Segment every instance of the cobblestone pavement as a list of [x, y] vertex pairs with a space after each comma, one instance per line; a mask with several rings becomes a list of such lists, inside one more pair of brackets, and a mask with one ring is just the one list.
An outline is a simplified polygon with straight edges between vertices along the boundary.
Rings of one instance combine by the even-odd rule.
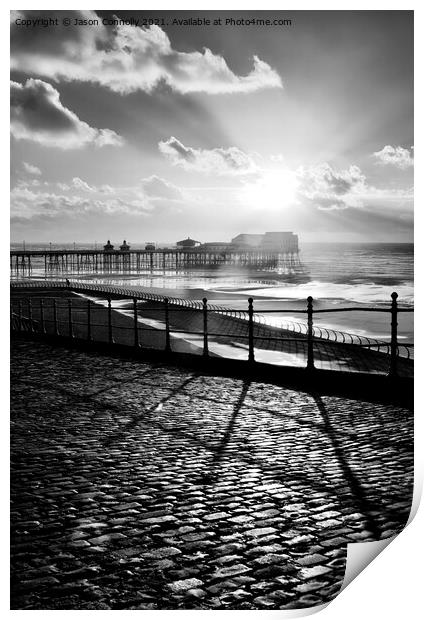
[[315, 606], [336, 596], [344, 579], [346, 543], [387, 538], [400, 530], [408, 518], [413, 487], [412, 414], [407, 409], [296, 391], [268, 383], [202, 375], [190, 370], [75, 351], [39, 343], [12, 342], [12, 458], [12, 609], [281, 609]]

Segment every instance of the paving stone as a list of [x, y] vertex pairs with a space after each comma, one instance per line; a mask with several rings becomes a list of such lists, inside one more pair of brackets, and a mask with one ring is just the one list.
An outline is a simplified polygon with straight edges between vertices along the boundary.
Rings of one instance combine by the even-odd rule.
[[70, 547], [71, 546], [77, 548], [81, 548], [90, 547], [90, 543], [84, 540], [78, 540], [68, 543]]
[[229, 521], [236, 524], [241, 524], [248, 523], [254, 520], [252, 516], [244, 515], [240, 515], [228, 519], [228, 521]]
[[325, 584], [326, 583], [324, 583], [320, 581], [307, 581], [309, 582], [298, 585], [295, 589], [299, 592], [303, 594], [305, 594], [319, 590], [323, 588]]
[[190, 579], [180, 580], [175, 581], [167, 586], [173, 591], [178, 593], [197, 588], [199, 586], [203, 585], [203, 583], [200, 579], [194, 578], [188, 578]]
[[160, 524], [172, 522], [176, 522], [177, 520], [176, 518], [170, 515], [166, 515], [166, 516], [157, 517], [145, 518], [140, 517], [141, 522], [143, 522], [147, 524]]
[[194, 532], [196, 533], [190, 533], [182, 535], [182, 539], [189, 542], [205, 540], [205, 539], [209, 539], [214, 534], [211, 532], [198, 532], [200, 533]]
[[309, 579], [317, 577], [328, 573], [332, 571], [331, 570], [330, 568], [324, 566], [318, 565], [319, 566], [315, 566], [308, 568], [304, 568], [300, 570], [301, 574], [304, 579]]
[[240, 575], [248, 572], [252, 569], [242, 564], [237, 564], [228, 567], [224, 567], [217, 570], [215, 572], [213, 575], [214, 578], [220, 578], [231, 577], [236, 575]]
[[205, 520], [209, 521], [213, 521], [229, 518], [230, 516], [228, 513], [224, 512], [217, 512], [219, 513], [206, 514], [204, 517]]
[[271, 553], [259, 557], [254, 560], [254, 563], [259, 565], [274, 564], [278, 564], [286, 562], [290, 560], [290, 556], [286, 554], [279, 554]]
[[267, 509], [269, 510], [254, 512], [253, 515], [254, 517], [260, 519], [265, 518], [278, 516], [281, 514], [279, 510], [273, 509]]
[[270, 527], [266, 528], [254, 528], [245, 532], [245, 535], [255, 537], [261, 537], [265, 536], [269, 534], [273, 534], [277, 532], [276, 528]]
[[302, 558], [297, 559], [297, 563], [303, 566], [311, 566], [322, 563], [323, 562], [327, 562], [328, 558], [327, 557], [320, 554], [315, 553], [304, 557]]
[[100, 545], [104, 543], [108, 543], [115, 540], [121, 540], [126, 538], [126, 536], [118, 532], [111, 532], [113, 533], [103, 535], [89, 539], [88, 543], [95, 545]]
[[187, 595], [188, 595], [196, 599], [203, 599], [207, 594], [205, 591], [199, 588], [192, 588], [188, 590], [187, 591]]
[[226, 579], [226, 580], [215, 583], [211, 586], [208, 586], [206, 589], [209, 593], [214, 594], [220, 594], [221, 600], [224, 593], [229, 591], [231, 592], [238, 589], [239, 585], [235, 580], [230, 579]]
[[215, 555], [227, 555], [235, 552], [244, 548], [244, 545], [243, 545], [239, 543], [230, 543], [216, 547], [212, 550]]
[[337, 547], [344, 546], [346, 549], [348, 540], [344, 538], [338, 537], [334, 537], [327, 540], [323, 540], [319, 543], [324, 547]]
[[236, 561], [240, 559], [240, 556], [234, 555], [228, 555], [226, 556], [218, 557], [214, 560], [216, 564], [224, 564]]
[[159, 570], [164, 570], [169, 569], [175, 566], [175, 564], [172, 560], [166, 559], [161, 559], [163, 560], [155, 561], [153, 565]]
[[324, 528], [334, 528], [339, 526], [341, 522], [338, 520], [333, 519], [329, 519], [327, 520], [319, 521], [319, 527]]
[[42, 577], [25, 581], [22, 582], [19, 587], [24, 590], [31, 590], [44, 587], [53, 586], [60, 583], [58, 579], [50, 576], [45, 576], [47, 577]]
[[313, 516], [317, 520], [324, 520], [332, 518], [340, 518], [341, 516], [342, 515], [338, 512], [334, 511], [325, 511], [320, 513]]
[[157, 558], [165, 558], [181, 554], [181, 552], [178, 548], [172, 547], [164, 547], [152, 551], [147, 554], [148, 557]]

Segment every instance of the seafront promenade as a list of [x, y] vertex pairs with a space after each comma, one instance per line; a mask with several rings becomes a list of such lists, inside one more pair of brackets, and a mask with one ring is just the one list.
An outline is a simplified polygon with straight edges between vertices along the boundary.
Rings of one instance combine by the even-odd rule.
[[272, 382], [210, 375], [200, 370], [185, 369], [166, 362], [150, 362], [75, 350], [63, 346], [12, 338], [12, 443], [12, 609], [283, 609], [315, 606], [336, 596], [343, 582], [347, 543], [383, 539], [398, 533], [408, 519], [413, 485], [413, 417], [410, 409], [380, 402], [378, 393], [373, 400], [354, 399], [276, 385]]

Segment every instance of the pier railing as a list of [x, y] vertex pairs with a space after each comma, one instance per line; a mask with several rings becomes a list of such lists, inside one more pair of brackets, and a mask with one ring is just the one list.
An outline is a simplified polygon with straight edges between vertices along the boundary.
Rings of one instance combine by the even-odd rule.
[[[138, 348], [162, 348], [166, 351], [181, 350], [182, 340], [188, 341], [191, 350], [206, 356], [218, 354], [213, 351], [222, 344], [246, 350], [248, 360], [253, 363], [259, 354], [268, 351], [290, 355], [304, 361], [307, 369], [339, 363], [339, 368], [354, 371], [386, 372], [392, 376], [412, 373], [409, 361], [414, 344], [398, 342], [398, 313], [413, 312], [413, 308], [399, 307], [396, 293], [393, 293], [387, 307], [370, 307], [314, 308], [312, 296], [307, 298], [304, 308], [285, 310], [278, 309], [262, 310], [260, 314], [255, 313], [253, 299], [249, 298], [246, 310], [232, 309], [208, 303], [206, 298], [201, 301], [179, 299], [107, 285], [73, 284], [69, 286], [62, 282], [26, 282], [11, 284], [15, 292], [11, 301], [11, 329], [16, 332], [27, 332], [100, 342], [124, 344]], [[391, 336], [388, 342], [314, 326], [314, 316], [336, 312], [380, 312], [388, 314], [390, 320]], [[296, 323], [294, 329], [272, 325], [262, 315], [274, 313], [305, 314], [306, 323]], [[63, 297], [43, 294], [46, 288], [97, 295], [94, 301], [81, 297]], [[17, 289], [34, 289], [34, 296], [27, 295], [20, 297]], [[125, 302], [121, 308], [116, 308], [116, 299]], [[231, 357], [226, 349], [223, 355]], [[99, 298], [99, 293], [107, 293]]]

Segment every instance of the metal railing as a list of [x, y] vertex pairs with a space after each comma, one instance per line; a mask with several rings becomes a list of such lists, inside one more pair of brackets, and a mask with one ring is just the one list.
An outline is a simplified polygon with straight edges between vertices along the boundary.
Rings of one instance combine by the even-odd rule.
[[[172, 336], [180, 334], [199, 337], [203, 341], [202, 354], [207, 358], [210, 354], [210, 341], [214, 338], [238, 339], [247, 342], [248, 361], [255, 363], [255, 350], [271, 343], [280, 343], [290, 347], [299, 346], [306, 359], [306, 366], [310, 371], [315, 368], [317, 348], [327, 342], [336, 358], [344, 351], [365, 350], [378, 356], [381, 366], [381, 354], [388, 362], [388, 375], [397, 376], [399, 361], [409, 360], [412, 343], [398, 344], [398, 313], [413, 312], [413, 308], [399, 308], [396, 293], [392, 293], [390, 306], [386, 307], [350, 307], [314, 309], [312, 297], [308, 297], [306, 307], [294, 310], [261, 310], [261, 313], [293, 313], [306, 315], [305, 331], [275, 327], [260, 319], [254, 310], [253, 299], [249, 297], [247, 311], [208, 304], [206, 297], [201, 301], [178, 299], [106, 285], [96, 285], [53, 283], [24, 282], [12, 284], [12, 290], [20, 288], [31, 289], [57, 288], [75, 292], [108, 292], [116, 298], [131, 300], [131, 304], [120, 313], [114, 311], [110, 294], [104, 299], [97, 298], [96, 303], [89, 300], [51, 297], [11, 297], [11, 327], [13, 331], [46, 334], [111, 343], [120, 342], [138, 348], [146, 345], [142, 341], [143, 332], [164, 332], [164, 343], [153, 345], [168, 352], [172, 350]], [[314, 315], [320, 314], [352, 311], [389, 313], [391, 317], [391, 339], [387, 342], [364, 337], [348, 340], [342, 331], [343, 339], [331, 339], [328, 334], [334, 330], [317, 331], [314, 325]], [[184, 324], [179, 327], [172, 324], [179, 312], [191, 311], [201, 318], [200, 328], [196, 330], [187, 329]], [[237, 332], [226, 332], [218, 325], [217, 331], [211, 331], [210, 323], [214, 315], [225, 315]], [[160, 329], [141, 323], [145, 313], [152, 312]], [[101, 322], [94, 321], [96, 313], [101, 316]], [[157, 305], [148, 306], [149, 300]], [[182, 322], [188, 318], [183, 316]]]
[[[200, 310], [203, 306], [203, 301], [172, 297], [144, 291], [137, 291], [133, 289], [114, 285], [85, 283], [77, 281], [62, 280], [48, 281], [32, 281], [24, 280], [11, 282], [11, 288], [64, 288], [87, 294], [91, 292], [95, 294], [102, 293], [118, 295], [125, 298], [155, 301], [164, 303], [165, 297], [170, 304]], [[390, 344], [382, 340], [335, 329], [329, 327], [319, 326], [315, 324], [312, 327], [313, 337], [328, 340], [344, 344], [356, 344], [386, 353], [390, 352]], [[262, 325], [274, 326], [264, 314], [276, 313], [281, 314], [301, 314], [306, 312], [303, 310], [262, 310], [254, 313], [253, 321]], [[220, 314], [237, 317], [248, 321], [249, 310], [232, 309], [208, 302], [208, 308], [212, 311]], [[282, 329], [307, 336], [309, 327], [307, 323], [284, 319], [278, 326]], [[343, 308], [314, 310], [314, 313], [357, 311], [384, 311], [374, 307], [369, 308], [347, 307]], [[400, 356], [410, 358], [412, 345], [403, 343], [398, 344]], [[405, 311], [413, 311], [412, 308]]]

